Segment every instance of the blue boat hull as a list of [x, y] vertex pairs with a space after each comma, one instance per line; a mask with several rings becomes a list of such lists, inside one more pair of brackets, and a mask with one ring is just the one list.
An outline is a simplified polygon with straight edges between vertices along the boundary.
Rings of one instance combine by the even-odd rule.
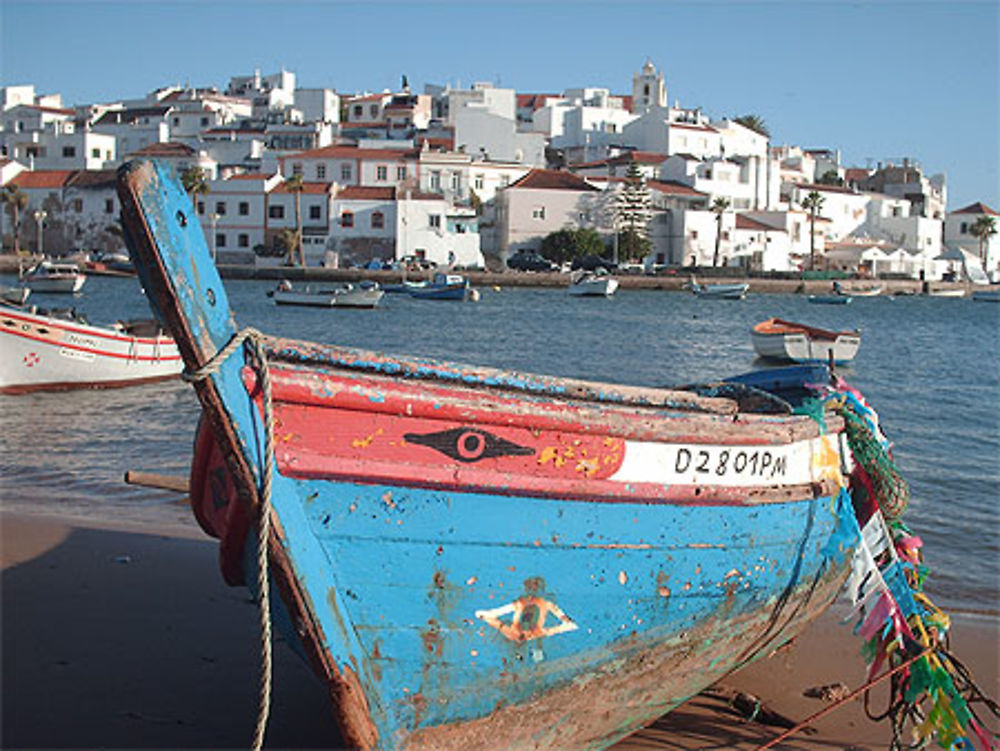
[[[383, 747], [451, 748], [458, 739], [505, 737], [504, 747], [600, 748], [648, 723], [735, 668], [791, 638], [831, 600], [847, 573], [846, 550], [831, 558], [840, 534], [837, 503], [831, 498], [754, 508], [597, 504], [283, 479], [274, 506], [289, 547], [312, 550], [298, 556], [297, 576], [312, 601], [321, 633], [335, 635], [352, 623], [360, 651], [345, 655], [340, 637], [323, 646], [355, 670]], [[530, 637], [524, 608], [535, 608], [553, 634]], [[513, 624], [519, 602], [522, 623]], [[490, 610], [502, 627], [489, 624]], [[595, 725], [594, 711], [606, 714]]]
[[[211, 365], [195, 386], [204, 411], [191, 477], [192, 508], [205, 529], [220, 538], [223, 574], [231, 584], [251, 579], [255, 519], [270, 518], [269, 566], [280, 602], [276, 614], [327, 687], [348, 744], [364, 748], [601, 748], [642, 726], [730, 671], [792, 637], [829, 604], [847, 572], [858, 531], [844, 486], [836, 415], [826, 415], [824, 426], [771, 402], [754, 409], [731, 397], [586, 383], [258, 337], [265, 365], [232, 346], [236, 326], [188, 197], [168, 167], [142, 162], [124, 167], [118, 181], [127, 240], [152, 306], [173, 333], [190, 371]], [[273, 392], [274, 470], [269, 494], [261, 490], [265, 461], [262, 381], [266, 372]]]

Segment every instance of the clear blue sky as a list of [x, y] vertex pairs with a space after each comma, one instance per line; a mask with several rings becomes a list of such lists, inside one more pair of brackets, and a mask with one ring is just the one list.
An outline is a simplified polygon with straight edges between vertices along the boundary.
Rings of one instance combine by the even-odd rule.
[[569, 87], [604, 86], [616, 93], [631, 93], [631, 77], [648, 57], [665, 73], [670, 101], [702, 108], [713, 117], [757, 113], [768, 123], [775, 143], [841, 149], [848, 165], [908, 156], [920, 162], [927, 173], [947, 173], [951, 209], [981, 200], [1000, 211], [1000, 81], [1000, 3], [994, 0], [975, 2], [818, 2], [811, 0], [779, 2], [671, 2], [667, 0], [584, 2], [459, 1], [449, 2], [203, 0], [199, 2], [0, 0], [0, 83], [34, 83], [41, 93], [61, 92], [67, 105], [140, 96], [159, 86], [177, 82], [224, 87], [230, 76], [292, 70], [301, 86], [334, 88], [341, 93], [399, 87], [402, 73], [419, 92], [425, 83], [489, 81], [524, 92], [558, 93]]

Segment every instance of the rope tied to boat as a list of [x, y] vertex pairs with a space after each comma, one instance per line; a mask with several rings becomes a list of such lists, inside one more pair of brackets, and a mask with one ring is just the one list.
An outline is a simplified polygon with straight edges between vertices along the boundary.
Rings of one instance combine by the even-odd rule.
[[245, 344], [253, 366], [259, 375], [263, 404], [263, 418], [265, 431], [264, 464], [258, 489], [257, 560], [257, 585], [258, 589], [261, 665], [257, 719], [251, 748], [256, 751], [262, 748], [270, 710], [272, 671], [272, 631], [270, 607], [268, 567], [268, 544], [270, 535], [271, 493], [274, 450], [274, 431], [272, 411], [272, 394], [270, 376], [264, 344], [264, 335], [255, 328], [247, 327], [235, 334], [231, 340], [207, 362], [195, 371], [182, 373], [182, 379], [191, 383], [205, 381], [219, 370], [223, 363]]

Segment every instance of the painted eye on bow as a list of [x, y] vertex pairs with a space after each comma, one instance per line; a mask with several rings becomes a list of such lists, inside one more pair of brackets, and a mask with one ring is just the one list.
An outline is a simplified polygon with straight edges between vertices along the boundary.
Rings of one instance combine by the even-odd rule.
[[466, 428], [455, 428], [449, 430], [426, 434], [406, 433], [403, 438], [408, 442], [426, 446], [440, 452], [453, 459], [467, 463], [471, 463], [487, 458], [516, 455], [534, 455], [535, 449], [519, 445], [483, 430]]

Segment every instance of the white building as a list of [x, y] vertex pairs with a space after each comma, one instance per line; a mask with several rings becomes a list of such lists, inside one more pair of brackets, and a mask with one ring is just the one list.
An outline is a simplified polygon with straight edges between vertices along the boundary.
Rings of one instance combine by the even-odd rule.
[[[240, 174], [224, 179], [208, 181], [208, 193], [197, 197], [198, 213], [208, 246], [214, 250], [220, 262], [225, 263], [234, 259], [234, 253], [239, 262], [247, 262], [250, 252], [255, 256], [267, 254], [270, 247], [267, 231], [268, 223], [268, 194], [282, 182], [280, 175]], [[294, 227], [294, 214], [291, 221]]]
[[459, 111], [455, 118], [455, 145], [457, 149], [471, 155], [475, 158], [518, 163], [533, 167], [545, 167], [545, 150], [547, 140], [543, 134], [520, 132], [514, 119], [505, 117], [480, 108], [468, 107]]
[[296, 230], [296, 200], [299, 205], [299, 219], [301, 223], [303, 251], [307, 265], [317, 265], [324, 262], [336, 219], [334, 201], [337, 187], [334, 183], [303, 181], [301, 193], [290, 191], [285, 180], [281, 180], [268, 189], [267, 206], [266, 244], [273, 247], [275, 238], [283, 230]]
[[[983, 266], [986, 273], [993, 282], [1000, 281], [1000, 214], [982, 202], [977, 202], [947, 214], [944, 225], [944, 244], [949, 248], [957, 248], [971, 253], [985, 262]], [[972, 227], [980, 217], [992, 218], [998, 232], [982, 242], [970, 232]]]
[[822, 216], [830, 221], [824, 225], [825, 237], [831, 241], [838, 241], [856, 232], [869, 221], [868, 207], [872, 197], [868, 194], [858, 193], [852, 189], [838, 186], [808, 183], [801, 183], [790, 187], [790, 198], [792, 205], [799, 208], [810, 193], [818, 193], [822, 199], [822, 206], [819, 211]]
[[497, 192], [494, 200], [495, 204], [499, 254], [502, 261], [518, 250], [527, 249], [538, 250], [544, 237], [560, 229], [591, 228], [608, 235], [608, 197], [604, 192], [569, 172], [535, 169], [510, 186]]
[[729, 265], [739, 265], [749, 270], [762, 271], [791, 271], [795, 268], [791, 259], [791, 245], [788, 230], [783, 226], [770, 224], [746, 214], [741, 213], [735, 215], [735, 222], [732, 232], [732, 254]]
[[340, 120], [340, 98], [332, 89], [320, 88], [299, 88], [294, 90], [294, 107], [302, 113], [303, 119], [307, 122], [315, 122], [337, 124]]
[[154, 105], [152, 106], [127, 108], [119, 107], [108, 109], [94, 119], [90, 126], [92, 132], [113, 136], [116, 140], [116, 152], [123, 155], [132, 153], [152, 144], [171, 141], [169, 119], [172, 108], [166, 105]]
[[342, 186], [355, 185], [378, 187], [416, 187], [418, 178], [419, 151], [405, 142], [394, 142], [399, 145], [390, 147], [387, 143], [379, 148], [367, 148], [356, 146], [333, 145], [317, 149], [286, 155], [279, 158], [279, 169], [285, 177], [300, 173], [305, 180], [320, 182], [334, 181]]

